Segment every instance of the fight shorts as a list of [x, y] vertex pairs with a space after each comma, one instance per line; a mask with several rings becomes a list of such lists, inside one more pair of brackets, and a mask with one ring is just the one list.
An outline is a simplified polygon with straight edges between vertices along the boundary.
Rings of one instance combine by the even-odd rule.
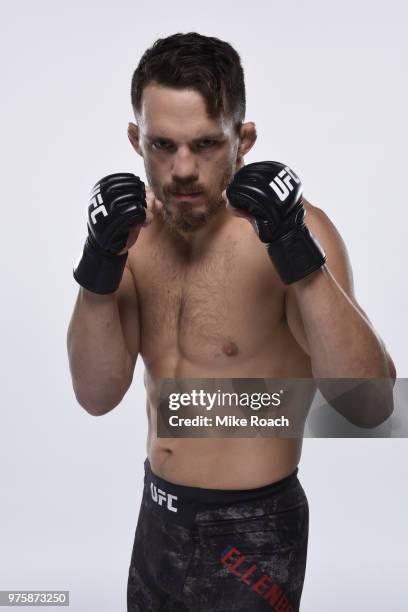
[[173, 484], [152, 473], [149, 460], [145, 460], [144, 489], [130, 563], [127, 592], [127, 612], [264, 612], [268, 611], [285, 612], [298, 611], [304, 582], [307, 554], [309, 511], [307, 498], [297, 476], [298, 468], [288, 476], [273, 484], [254, 489], [236, 490], [222, 490], [198, 488]]

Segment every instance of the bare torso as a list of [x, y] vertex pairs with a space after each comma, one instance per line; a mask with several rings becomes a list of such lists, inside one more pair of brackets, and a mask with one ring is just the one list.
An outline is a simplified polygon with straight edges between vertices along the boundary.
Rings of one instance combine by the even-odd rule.
[[156, 396], [158, 382], [164, 378], [312, 378], [310, 359], [295, 340], [287, 324], [285, 316], [285, 289], [278, 277], [263, 245], [248, 222], [232, 215], [217, 230], [202, 250], [191, 252], [171, 235], [158, 216], [149, 228], [143, 229], [129, 255], [129, 263], [133, 272], [138, 293], [140, 317], [140, 353], [145, 365], [145, 385], [147, 394], [148, 438], [147, 449], [153, 472], [171, 482], [183, 485], [217, 489], [245, 489], [259, 487], [281, 479], [293, 471], [300, 461], [302, 438], [158, 438], [156, 430]]

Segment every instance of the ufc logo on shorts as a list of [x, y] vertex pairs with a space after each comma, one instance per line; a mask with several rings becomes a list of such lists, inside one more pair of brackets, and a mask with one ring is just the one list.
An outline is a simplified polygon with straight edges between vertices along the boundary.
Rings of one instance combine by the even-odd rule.
[[294, 173], [290, 168], [286, 167], [279, 172], [279, 173], [270, 183], [271, 188], [273, 189], [281, 201], [283, 202], [294, 188], [291, 181], [293, 180], [296, 184], [300, 184], [300, 180]]
[[162, 490], [157, 488], [153, 483], [150, 483], [150, 487], [151, 495], [152, 499], [160, 506], [162, 506], [164, 501], [165, 503], [166, 501], [167, 509], [173, 512], [177, 512], [177, 508], [173, 504], [173, 500], [178, 500], [177, 496], [167, 493]]
[[103, 203], [103, 200], [100, 191], [100, 186], [99, 184], [94, 187], [91, 193], [90, 205], [92, 205], [96, 209], [92, 211], [90, 216], [94, 225], [97, 222], [96, 217], [100, 212], [106, 217], [108, 213]]

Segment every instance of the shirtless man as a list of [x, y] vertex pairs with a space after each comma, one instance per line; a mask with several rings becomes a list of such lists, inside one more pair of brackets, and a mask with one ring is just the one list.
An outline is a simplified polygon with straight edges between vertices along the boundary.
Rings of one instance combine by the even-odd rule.
[[[290, 228], [303, 233], [297, 248], [282, 242], [288, 210], [263, 200], [270, 178], [271, 165], [258, 179], [259, 202], [238, 196], [248, 182], [243, 158], [257, 140], [254, 122], [245, 122], [245, 86], [239, 56], [228, 43], [194, 33], [163, 38], [144, 54], [133, 76], [131, 93], [136, 122], [128, 125], [128, 137], [135, 151], [143, 158], [147, 180], [146, 187], [134, 174], [110, 174], [95, 185], [89, 207], [88, 240], [73, 274], [81, 286], [68, 331], [68, 349], [73, 385], [78, 402], [92, 415], [103, 415], [118, 405], [130, 386], [138, 354], [144, 361], [149, 426], [144, 491], [130, 566], [128, 588], [128, 611], [216, 611], [299, 610], [305, 572], [308, 532], [308, 502], [297, 476], [302, 440], [290, 438], [158, 438], [156, 433], [157, 385], [161, 379], [219, 378], [395, 378], [395, 367], [382, 342], [354, 297], [351, 269], [344, 243], [326, 214], [298, 195], [296, 214], [289, 219]], [[370, 404], [370, 413], [348, 415], [356, 424], [376, 426], [392, 413], [391, 401]], [[276, 216], [275, 236], [265, 239], [262, 216], [252, 216], [265, 206]], [[285, 250], [294, 267], [280, 255]], [[299, 258], [299, 248], [308, 254]]]

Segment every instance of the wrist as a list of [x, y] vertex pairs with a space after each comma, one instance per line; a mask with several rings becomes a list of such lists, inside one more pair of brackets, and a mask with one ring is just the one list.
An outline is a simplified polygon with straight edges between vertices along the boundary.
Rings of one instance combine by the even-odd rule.
[[121, 280], [128, 255], [127, 252], [121, 255], [110, 254], [100, 248], [90, 236], [88, 236], [85, 243], [82, 255], [79, 260], [73, 271], [74, 278], [84, 288], [97, 294], [107, 294], [112, 293], [118, 289]]
[[123, 249], [119, 253], [109, 251], [100, 245], [95, 238], [90, 232], [87, 238], [87, 243], [89, 248], [102, 257], [113, 258], [120, 256], [127, 253], [127, 248]]
[[326, 260], [326, 255], [316, 239], [312, 235], [306, 225], [302, 222], [277, 240], [267, 244], [267, 249], [269, 256], [274, 264], [283, 282], [288, 285], [296, 282], [308, 276], [323, 266]]

